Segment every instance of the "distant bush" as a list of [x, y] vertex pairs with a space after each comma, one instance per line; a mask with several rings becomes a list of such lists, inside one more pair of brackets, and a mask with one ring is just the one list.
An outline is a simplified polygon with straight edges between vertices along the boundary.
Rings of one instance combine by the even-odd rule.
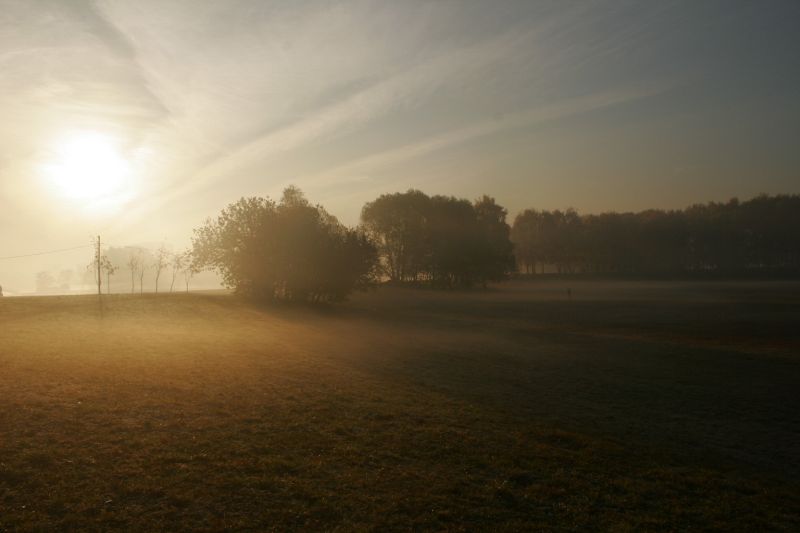
[[226, 285], [240, 293], [264, 299], [296, 301], [339, 301], [344, 299], [354, 290], [364, 288], [375, 280], [377, 256], [375, 248], [365, 235], [344, 226], [320, 206], [311, 206], [298, 188], [290, 187], [285, 190], [279, 204], [267, 198], [244, 198], [224, 209], [215, 221], [210, 219], [201, 227], [195, 230], [193, 241], [193, 253], [199, 266], [216, 269]]

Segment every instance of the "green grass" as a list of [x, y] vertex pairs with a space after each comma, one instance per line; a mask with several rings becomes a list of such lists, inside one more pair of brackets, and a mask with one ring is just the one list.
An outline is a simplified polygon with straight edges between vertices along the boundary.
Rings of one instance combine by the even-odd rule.
[[490, 291], [442, 292], [390, 289], [359, 296], [345, 305], [318, 309], [258, 306], [223, 294], [112, 296], [101, 309], [93, 297], [0, 299], [0, 530], [333, 530], [615, 530], [797, 530], [800, 526], [800, 420], [797, 389], [800, 384], [800, 286], [792, 283], [571, 283], [572, 301], [557, 282], [506, 284]]

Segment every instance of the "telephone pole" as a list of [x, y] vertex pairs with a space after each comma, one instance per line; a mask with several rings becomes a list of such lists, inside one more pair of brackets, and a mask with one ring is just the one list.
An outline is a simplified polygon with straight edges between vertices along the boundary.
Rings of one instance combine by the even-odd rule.
[[98, 296], [102, 296], [101, 289], [101, 242], [100, 237], [98, 234], [96, 245], [96, 262], [97, 280], [97, 284]]

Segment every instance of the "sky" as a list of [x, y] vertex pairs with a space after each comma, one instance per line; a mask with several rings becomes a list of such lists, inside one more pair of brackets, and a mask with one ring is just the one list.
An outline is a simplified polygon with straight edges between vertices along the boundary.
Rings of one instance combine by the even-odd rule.
[[[602, 1], [270, 2], [261, 0], [181, 1], [0, 0], [0, 258], [84, 245], [96, 234], [115, 246], [167, 243], [177, 249], [189, 245], [192, 229], [241, 196], [278, 196], [291, 183], [348, 225], [356, 224], [363, 204], [385, 193], [414, 189], [469, 198], [490, 194], [513, 215], [526, 208], [575, 208], [582, 212], [680, 208], [695, 203], [800, 191], [800, 3], [793, 1]], [[0, 262], [0, 285], [19, 291], [31, 289], [36, 271], [87, 263], [90, 249]]]

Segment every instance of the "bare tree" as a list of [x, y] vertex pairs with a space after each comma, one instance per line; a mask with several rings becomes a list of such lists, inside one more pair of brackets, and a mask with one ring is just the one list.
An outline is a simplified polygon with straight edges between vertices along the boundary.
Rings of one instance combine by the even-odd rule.
[[114, 274], [119, 268], [113, 264], [110, 259], [107, 255], [103, 255], [100, 261], [100, 265], [101, 269], [105, 272], [106, 276], [107, 294], [110, 294], [110, 276]]
[[162, 271], [168, 266], [169, 262], [170, 253], [168, 249], [163, 245], [158, 248], [156, 252], [155, 260], [152, 266], [155, 270], [155, 292], [158, 293], [158, 289], [160, 276]]
[[200, 271], [195, 260], [192, 250], [187, 250], [183, 253], [184, 261], [184, 265], [182, 271], [184, 279], [186, 292], [188, 293], [191, 279]]
[[131, 293], [133, 294], [135, 291], [135, 277], [138, 272], [142, 262], [141, 255], [141, 250], [135, 249], [131, 249], [129, 257], [127, 262], [127, 266], [130, 270], [131, 274]]
[[173, 292], [176, 279], [179, 273], [183, 271], [185, 265], [186, 259], [186, 254], [182, 252], [173, 254], [171, 259], [172, 273], [171, 283], [170, 288], [170, 292]]
[[140, 294], [143, 294], [143, 280], [146, 270], [146, 265], [143, 260], [139, 266], [139, 270], [138, 272], [140, 284]]

